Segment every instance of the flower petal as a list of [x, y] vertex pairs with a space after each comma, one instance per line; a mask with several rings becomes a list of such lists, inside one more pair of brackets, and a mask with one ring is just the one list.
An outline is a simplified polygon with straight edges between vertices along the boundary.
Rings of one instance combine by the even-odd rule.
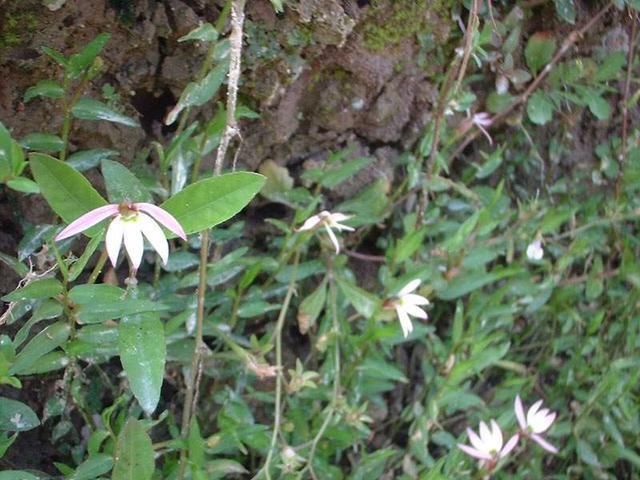
[[411, 281], [400, 290], [397, 295], [398, 297], [402, 297], [412, 292], [417, 289], [421, 282], [421, 279], [415, 279]]
[[492, 458], [490, 454], [475, 449], [467, 445], [462, 444], [458, 444], [457, 446], [466, 453], [471, 456], [478, 459], [483, 460], [492, 460]]
[[492, 419], [491, 421], [492, 437], [492, 450], [498, 452], [502, 449], [503, 443], [503, 436], [500, 428], [496, 421]]
[[534, 422], [536, 420], [534, 420], [537, 413], [543, 402], [543, 400], [541, 399], [534, 403], [529, 409], [527, 413], [527, 423], [530, 427]]
[[516, 417], [519, 425], [522, 430], [526, 430], [527, 424], [524, 412], [524, 408], [521, 400], [518, 394], [515, 400], [514, 408]]
[[515, 434], [508, 440], [504, 447], [499, 454], [499, 458], [503, 458], [507, 455], [514, 449], [517, 444], [519, 439], [519, 435]]
[[333, 223], [331, 226], [341, 231], [355, 231], [355, 229], [356, 228], [352, 227], [338, 223]]
[[140, 225], [140, 229], [151, 245], [161, 258], [164, 265], [166, 265], [168, 258], [168, 243], [164, 233], [157, 223], [148, 216], [142, 213], [138, 213], [138, 221]]
[[140, 230], [140, 226], [137, 219], [123, 220], [124, 234], [124, 245], [133, 266], [136, 270], [139, 268], [142, 258], [144, 248], [144, 244], [142, 234]]
[[405, 302], [416, 305], [429, 305], [430, 303], [428, 299], [420, 295], [409, 293], [406, 294], [402, 296], [402, 297]]
[[319, 223], [320, 223], [321, 219], [319, 215], [315, 215], [311, 217], [310, 217], [305, 221], [301, 227], [296, 230], [298, 231], [306, 231], [314, 229]]
[[325, 223], [323, 224], [336, 250], [336, 254], [339, 254], [340, 250], [340, 247], [339, 242], [337, 238], [329, 226]]
[[123, 221], [119, 215], [110, 223], [106, 233], [105, 242], [108, 255], [114, 268], [116, 267], [119, 252], [121, 247], [124, 231]]
[[489, 450], [483, 439], [478, 436], [471, 428], [467, 428], [467, 434], [471, 443], [478, 451], [487, 452]]
[[396, 306], [396, 310], [403, 333], [403, 336], [406, 338], [413, 330], [413, 326], [411, 320], [409, 316], [402, 306]]
[[92, 210], [82, 215], [72, 222], [58, 234], [55, 238], [56, 241], [62, 240], [77, 234], [93, 226], [107, 218], [118, 214], [118, 205], [110, 204]]
[[535, 423], [534, 425], [531, 425], [533, 432], [537, 434], [542, 433], [549, 429], [556, 417], [556, 412], [542, 416], [536, 416]]
[[408, 314], [418, 318], [425, 319], [429, 318], [427, 314], [424, 310], [417, 306], [412, 304], [403, 304], [403, 308]]
[[337, 212], [335, 213], [331, 213], [330, 212], [329, 217], [331, 221], [336, 223], [340, 222], [345, 221], [353, 217], [352, 215], [347, 215]]
[[551, 453], [555, 454], [558, 453], [558, 449], [554, 446], [546, 441], [544, 438], [539, 435], [535, 434], [531, 434], [531, 438], [543, 448]]
[[165, 210], [152, 204], [146, 203], [135, 203], [134, 207], [142, 211], [147, 213], [163, 226], [184, 240], [187, 239], [185, 231], [175, 217]]

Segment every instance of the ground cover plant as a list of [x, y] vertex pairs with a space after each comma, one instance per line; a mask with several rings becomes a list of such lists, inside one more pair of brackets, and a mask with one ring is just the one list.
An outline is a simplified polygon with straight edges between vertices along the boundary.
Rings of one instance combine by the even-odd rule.
[[[148, 93], [132, 91], [131, 105], [108, 53], [120, 26], [59, 49], [44, 44], [36, 51], [48, 73], [21, 90], [20, 109], [47, 107], [57, 120], [20, 134], [11, 117], [0, 118], [0, 196], [9, 213], [16, 246], [0, 251], [0, 261], [12, 286], [3, 292], [0, 325], [0, 480], [69, 479], [449, 479], [633, 479], [640, 473], [640, 313], [639, 215], [640, 157], [637, 2], [488, 2], [328, 2], [228, 0], [216, 3], [182, 34], [178, 14], [171, 18], [172, 42], [198, 61], [175, 97], [159, 89], [151, 102], [164, 105], [159, 118], [149, 119], [155, 107], [133, 108]], [[413, 54], [390, 66], [383, 82], [353, 58], [386, 64], [384, 50], [407, 52]], [[129, 158], [115, 145], [96, 145], [84, 130], [125, 140], [145, 131]], [[143, 22], [135, 4], [116, 2], [107, 6], [129, 30]], [[1, 48], [18, 43], [16, 20], [26, 13], [8, 8]], [[62, 13], [79, 6], [61, 0], [28, 7]], [[276, 34], [259, 23], [262, 18], [297, 27]], [[282, 85], [264, 73], [281, 69], [285, 61], [289, 82]], [[301, 138], [300, 129], [309, 128], [303, 135], [325, 143], [319, 156]], [[43, 210], [47, 221], [31, 222], [30, 212]], [[340, 60], [345, 49], [358, 55]]]

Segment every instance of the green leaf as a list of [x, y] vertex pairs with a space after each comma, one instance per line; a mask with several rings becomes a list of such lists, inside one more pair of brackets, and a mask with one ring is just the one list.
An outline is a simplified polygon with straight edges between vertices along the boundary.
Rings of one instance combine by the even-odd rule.
[[33, 133], [27, 135], [20, 140], [20, 145], [24, 148], [31, 150], [38, 150], [44, 152], [48, 152], [55, 153], [60, 151], [63, 149], [64, 143], [62, 139], [57, 135], [42, 133]]
[[60, 321], [47, 327], [37, 334], [17, 355], [14, 363], [8, 372], [11, 374], [20, 374], [32, 366], [41, 357], [66, 342], [70, 334], [71, 329], [69, 323], [64, 321]]
[[18, 191], [23, 193], [32, 194], [40, 193], [40, 189], [37, 183], [27, 178], [23, 177], [17, 177], [7, 181], [7, 185], [14, 190]]
[[70, 165], [76, 170], [81, 172], [98, 166], [102, 160], [109, 159], [120, 154], [117, 151], [108, 149], [92, 149], [88, 150], [80, 151], [74, 153], [67, 158], [66, 163]]
[[357, 369], [369, 377], [373, 377], [379, 380], [390, 380], [396, 382], [408, 383], [408, 380], [402, 371], [394, 365], [379, 358], [368, 356]]
[[64, 95], [64, 89], [59, 83], [52, 80], [41, 80], [34, 86], [27, 89], [24, 96], [24, 102], [26, 103], [33, 99], [38, 97], [57, 98], [62, 98]]
[[115, 463], [112, 475], [112, 480], [150, 480], [153, 474], [155, 466], [154, 453], [152, 443], [141, 422], [130, 417], [125, 426], [118, 436], [115, 455]]
[[79, 305], [92, 305], [98, 303], [105, 302], [103, 303], [112, 302], [117, 303], [124, 299], [126, 292], [119, 287], [107, 284], [86, 284], [73, 287], [69, 292], [68, 296], [71, 301]]
[[75, 472], [67, 480], [93, 480], [110, 471], [113, 465], [113, 459], [111, 455], [99, 453], [90, 457], [76, 468]]
[[193, 467], [200, 469], [204, 467], [205, 457], [205, 449], [204, 451], [205, 442], [201, 435], [199, 426], [195, 415], [192, 419], [189, 431], [189, 435], [187, 440], [189, 456], [189, 460]]
[[525, 58], [527, 65], [534, 75], [538, 73], [542, 67], [546, 66], [551, 60], [556, 49], [556, 41], [550, 32], [537, 32], [531, 36], [525, 49]]
[[12, 147], [13, 141], [8, 131], [0, 121], [0, 181], [5, 181], [6, 178], [11, 177], [13, 172], [12, 151]]
[[110, 203], [120, 203], [125, 201], [140, 202], [153, 202], [152, 195], [148, 191], [133, 173], [120, 163], [109, 160], [103, 160], [101, 164], [108, 196]]
[[422, 245], [423, 240], [426, 233], [426, 228], [416, 230], [412, 230], [399, 240], [394, 251], [396, 263], [401, 263], [410, 258]]
[[47, 373], [65, 368], [69, 363], [69, 357], [62, 351], [58, 350], [54, 350], [42, 356], [27, 368], [20, 371], [20, 375], [35, 375]]
[[209, 178], [196, 182], [170, 198], [160, 206], [173, 215], [180, 223], [187, 234], [194, 233], [211, 228], [227, 220], [235, 215], [247, 205], [263, 186], [265, 179], [262, 175], [246, 172], [237, 172]]
[[601, 120], [605, 120], [609, 118], [611, 113], [611, 107], [608, 101], [601, 96], [596, 94], [592, 94], [587, 96], [586, 97], [587, 104], [590, 110], [597, 119]]
[[206, 469], [209, 479], [216, 479], [229, 478], [230, 475], [241, 475], [249, 473], [243, 465], [234, 460], [228, 459], [215, 459], [207, 462]]
[[349, 281], [340, 277], [336, 277], [336, 280], [342, 292], [357, 312], [367, 319], [371, 317], [377, 309], [378, 303], [378, 299], [368, 292], [358, 287]]
[[580, 439], [577, 442], [577, 446], [576, 450], [579, 458], [584, 462], [589, 465], [599, 468], [600, 464], [597, 455], [590, 445], [584, 440]]
[[556, 12], [560, 18], [567, 22], [571, 24], [575, 24], [576, 16], [576, 9], [575, 5], [574, 0], [554, 0], [555, 4]]
[[100, 101], [84, 97], [77, 101], [75, 105], [72, 108], [72, 113], [75, 118], [86, 120], [103, 120], [131, 127], [139, 127], [140, 125], [137, 120], [122, 114]]
[[168, 125], [174, 123], [181, 111], [189, 107], [202, 105], [211, 100], [221, 85], [225, 78], [229, 67], [228, 61], [223, 61], [212, 70], [199, 82], [193, 82], [189, 83], [182, 93], [175, 107], [168, 114], [164, 124]]
[[90, 240], [80, 258], [76, 261], [73, 264], [69, 270], [69, 275], [68, 280], [71, 282], [75, 281], [79, 275], [83, 272], [85, 267], [92, 256], [102, 241], [103, 237], [102, 235], [97, 235]]
[[48, 47], [42, 47], [41, 49], [43, 53], [44, 53], [55, 61], [61, 66], [66, 67], [68, 63], [68, 59], [63, 55], [59, 52], [55, 50]]
[[61, 303], [51, 299], [47, 299], [40, 304], [35, 310], [32, 316], [20, 329], [16, 334], [13, 341], [14, 348], [18, 348], [27, 338], [33, 325], [41, 321], [56, 318], [62, 314], [63, 308]]
[[158, 403], [163, 380], [166, 355], [164, 327], [157, 314], [147, 313], [139, 315], [123, 318], [118, 329], [118, 341], [120, 358], [125, 372], [127, 376], [133, 393], [143, 409], [147, 414], [151, 414], [155, 409]]
[[324, 307], [326, 299], [326, 281], [322, 281], [320, 284], [312, 293], [302, 300], [300, 304], [297, 316], [299, 330], [304, 335], [312, 328]]
[[91, 66], [96, 58], [100, 53], [109, 39], [111, 35], [107, 33], [100, 34], [90, 42], [79, 52], [69, 57], [67, 64], [67, 71], [72, 78], [76, 78], [82, 74], [84, 70]]
[[216, 41], [218, 37], [218, 33], [214, 27], [209, 23], [203, 23], [189, 33], [178, 39], [178, 42], [193, 41], [202, 41], [211, 42]]
[[314, 169], [306, 171], [302, 176], [303, 179], [311, 180], [318, 183], [326, 188], [334, 188], [355, 175], [359, 171], [373, 162], [374, 161], [370, 158], [363, 157], [344, 162], [343, 164], [337, 167], [326, 170], [322, 169]]
[[544, 93], [540, 91], [536, 91], [529, 99], [527, 103], [527, 114], [532, 122], [539, 125], [543, 125], [550, 121], [553, 115], [554, 107], [552, 103]]
[[0, 430], [13, 432], [26, 431], [33, 429], [40, 425], [40, 421], [34, 411], [28, 406], [21, 402], [2, 397], [0, 397]]
[[126, 316], [144, 313], [165, 311], [169, 309], [167, 305], [151, 300], [126, 298], [119, 300], [115, 304], [112, 300], [107, 301], [103, 300], [84, 305], [80, 305], [76, 312], [78, 321], [80, 324], [98, 323], [109, 320], [112, 320]]
[[2, 300], [10, 302], [22, 300], [33, 299], [51, 298], [61, 293], [63, 289], [62, 284], [54, 278], [44, 278], [46, 279], [37, 280], [2, 297]]
[[[68, 224], [90, 210], [106, 205], [106, 202], [92, 186], [85, 177], [70, 166], [52, 157], [43, 154], [33, 153], [30, 157], [30, 166], [35, 179], [38, 184], [43, 195], [51, 207]], [[100, 229], [99, 225], [83, 232], [90, 236], [94, 236]]]
[[602, 82], [617, 79], [619, 75], [626, 63], [627, 59], [623, 51], [617, 51], [606, 56], [603, 62], [599, 65], [594, 77], [595, 82]]
[[21, 471], [15, 470], [7, 470], [0, 472], [0, 480], [43, 480], [43, 477], [39, 476], [36, 476], [31, 473], [25, 471], [19, 470]]
[[519, 267], [497, 269], [492, 272], [478, 271], [462, 272], [451, 281], [443, 291], [438, 292], [438, 297], [444, 300], [453, 300], [501, 279], [516, 275], [524, 271]]

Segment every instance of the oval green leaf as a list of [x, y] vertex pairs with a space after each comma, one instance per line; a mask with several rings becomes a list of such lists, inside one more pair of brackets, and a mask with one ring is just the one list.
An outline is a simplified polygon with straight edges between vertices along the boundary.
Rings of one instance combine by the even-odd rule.
[[63, 288], [61, 283], [54, 278], [48, 278], [34, 281], [25, 286], [10, 293], [1, 298], [6, 301], [15, 301], [33, 299], [52, 298], [62, 292]]
[[163, 203], [162, 207], [174, 216], [181, 224], [187, 234], [198, 232], [211, 228], [231, 218], [244, 208], [260, 190], [264, 184], [265, 176], [248, 172], [237, 172], [205, 179], [192, 184]]
[[65, 343], [69, 336], [71, 328], [68, 322], [60, 321], [47, 327], [37, 334], [18, 354], [13, 365], [9, 370], [10, 375], [20, 374], [27, 370], [39, 359], [59, 346]]
[[124, 318], [118, 327], [118, 343], [121, 362], [126, 373], [133, 393], [145, 412], [151, 414], [155, 409], [158, 403], [163, 380], [166, 354], [164, 327], [157, 314], [147, 313]]
[[0, 397], [0, 430], [16, 432], [30, 430], [40, 425], [40, 421], [34, 411], [28, 406], [21, 402], [2, 397]]
[[[106, 202], [83, 175], [67, 164], [47, 155], [34, 153], [30, 155], [30, 166], [35, 180], [38, 184], [43, 195], [53, 210], [64, 220], [69, 223], [90, 210], [106, 205]], [[84, 232], [89, 236], [94, 236], [101, 228], [97, 226]]]
[[147, 480], [151, 479], [155, 467], [153, 446], [150, 438], [146, 432], [141, 422], [132, 418], [130, 418], [121, 432], [118, 437], [115, 456], [115, 463], [112, 475], [112, 480]]
[[86, 120], [104, 120], [132, 127], [138, 127], [140, 126], [137, 120], [122, 114], [100, 101], [85, 97], [78, 100], [72, 108], [72, 113], [75, 118]]
[[152, 197], [148, 190], [132, 172], [123, 165], [117, 162], [105, 159], [101, 161], [102, 171], [109, 200], [112, 203], [120, 203], [126, 201], [141, 202], [145, 202], [149, 203], [153, 201]]
[[57, 135], [42, 133], [34, 133], [26, 135], [20, 142], [20, 145], [24, 148], [31, 150], [38, 150], [38, 151], [55, 153], [60, 151], [63, 149], [64, 143], [62, 139]]

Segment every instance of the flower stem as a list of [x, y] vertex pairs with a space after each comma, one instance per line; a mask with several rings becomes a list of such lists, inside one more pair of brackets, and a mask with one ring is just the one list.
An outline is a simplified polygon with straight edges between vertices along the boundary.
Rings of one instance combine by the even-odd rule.
[[267, 480], [271, 479], [269, 469], [272, 459], [280, 429], [281, 424], [282, 382], [283, 372], [282, 359], [282, 330], [290, 302], [295, 290], [298, 263], [300, 258], [300, 251], [296, 250], [293, 262], [293, 272], [289, 284], [276, 324], [273, 335], [275, 339], [276, 367], [277, 370], [273, 429], [269, 451], [264, 465], [261, 470], [265, 473]]

